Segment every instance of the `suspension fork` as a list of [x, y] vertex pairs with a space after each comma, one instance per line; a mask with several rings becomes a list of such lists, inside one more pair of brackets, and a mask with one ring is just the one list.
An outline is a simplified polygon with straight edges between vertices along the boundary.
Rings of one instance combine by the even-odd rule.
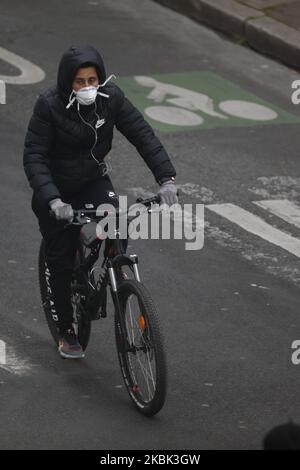
[[[108, 261], [108, 265], [109, 272], [110, 274], [111, 286], [114, 281], [114, 280], [111, 276], [115, 269], [121, 269], [122, 266], [129, 266], [132, 270], [134, 274], [136, 281], [141, 282], [140, 276], [138, 268], [138, 256], [135, 254], [131, 255], [119, 254], [113, 258]], [[112, 270], [109, 269], [110, 268], [112, 268]]]
[[118, 282], [115, 273], [115, 268], [120, 268], [125, 265], [128, 265], [133, 268], [134, 274], [137, 281], [140, 282], [139, 272], [137, 267], [138, 259], [136, 255], [126, 256], [128, 255], [120, 254], [113, 258], [108, 260], [107, 264], [109, 276], [110, 278], [111, 294], [115, 309], [115, 313], [117, 317], [118, 322], [117, 323], [120, 329], [119, 333], [121, 334], [122, 338], [126, 338], [126, 341], [123, 341], [122, 344], [123, 351], [126, 351], [130, 346], [127, 339], [126, 330], [125, 319], [123, 314], [119, 296]]
[[108, 272], [110, 280], [110, 287], [111, 295], [113, 302], [115, 310], [115, 316], [116, 314], [118, 332], [122, 339], [127, 339], [121, 343], [121, 347], [123, 350], [125, 352], [129, 345], [128, 344], [126, 332], [125, 319], [122, 313], [121, 305], [119, 295], [118, 285], [115, 273], [115, 269], [113, 265], [113, 260], [108, 260], [107, 264]]

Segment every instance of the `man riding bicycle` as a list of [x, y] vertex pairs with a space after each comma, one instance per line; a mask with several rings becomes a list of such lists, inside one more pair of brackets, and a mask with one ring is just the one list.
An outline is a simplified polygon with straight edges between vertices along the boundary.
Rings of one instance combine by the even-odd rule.
[[[167, 153], [151, 127], [144, 119], [142, 115], [124, 95], [121, 89], [107, 79], [103, 61], [98, 51], [91, 46], [79, 47], [72, 46], [62, 56], [58, 70], [57, 84], [40, 95], [35, 105], [33, 114], [30, 120], [25, 140], [24, 159], [24, 169], [33, 192], [32, 201], [32, 209], [38, 218], [39, 228], [45, 242], [45, 256], [50, 275], [50, 283], [60, 336], [59, 349], [61, 356], [69, 358], [82, 358], [84, 354], [73, 327], [73, 309], [71, 301], [71, 280], [80, 230], [80, 226], [70, 225], [64, 228], [65, 222], [73, 220], [73, 209], [81, 209], [88, 203], [96, 208], [103, 203], [109, 203], [118, 206], [118, 200], [108, 174], [104, 158], [111, 149], [114, 126], [134, 145], [153, 174], [160, 187], [158, 192], [162, 202], [171, 205], [177, 202], [177, 189], [174, 181], [176, 173]], [[54, 213], [55, 217], [51, 217], [50, 210]]]

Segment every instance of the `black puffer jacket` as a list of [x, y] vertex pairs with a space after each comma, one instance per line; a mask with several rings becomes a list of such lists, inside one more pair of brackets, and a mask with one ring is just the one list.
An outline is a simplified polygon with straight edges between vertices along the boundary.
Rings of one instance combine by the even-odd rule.
[[[91, 155], [91, 149], [95, 142], [95, 132], [80, 119], [77, 108], [77, 100], [70, 108], [66, 109], [72, 89], [72, 84], [76, 71], [86, 62], [92, 63], [96, 68], [102, 84], [106, 77], [103, 61], [97, 50], [90, 46], [85, 47], [72, 47], [66, 51], [61, 60], [59, 65], [57, 86], [48, 90], [37, 99], [25, 139], [24, 162], [24, 169], [33, 191], [36, 199], [41, 206], [46, 206], [51, 199], [67, 196], [74, 194], [86, 184], [98, 178], [101, 173], [97, 164]], [[98, 91], [109, 95], [109, 99], [97, 95], [96, 104], [89, 106], [80, 106], [80, 113], [85, 120], [95, 125], [97, 119], [95, 110], [101, 119], [105, 118], [105, 124], [97, 130], [98, 142], [92, 153], [101, 162], [111, 149], [114, 125], [134, 145], [152, 172], [158, 182], [165, 178], [175, 175], [175, 170], [165, 150], [150, 126], [144, 119], [142, 115], [125, 97], [123, 92], [115, 84], [109, 83]]]

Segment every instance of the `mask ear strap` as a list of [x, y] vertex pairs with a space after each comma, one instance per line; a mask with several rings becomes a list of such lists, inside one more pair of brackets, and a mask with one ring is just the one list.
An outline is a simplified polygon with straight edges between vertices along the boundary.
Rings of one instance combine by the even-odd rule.
[[[102, 88], [103, 87], [113, 78], [118, 78], [113, 74], [111, 75], [105, 80], [103, 84], [99, 85], [98, 88]], [[109, 98], [110, 96], [101, 92], [98, 92], [97, 94], [106, 98]]]
[[109, 98], [110, 96], [106, 94], [99, 92], [96, 94], [106, 98]]
[[104, 87], [112, 78], [116, 78], [114, 79], [118, 78], [113, 74], [111, 75], [106, 79], [104, 83], [100, 85], [100, 87]]
[[76, 96], [74, 96], [71, 100], [72, 95], [74, 92], [74, 91], [73, 89], [69, 97], [69, 102], [66, 107], [66, 109], [69, 109], [72, 105], [76, 99]]

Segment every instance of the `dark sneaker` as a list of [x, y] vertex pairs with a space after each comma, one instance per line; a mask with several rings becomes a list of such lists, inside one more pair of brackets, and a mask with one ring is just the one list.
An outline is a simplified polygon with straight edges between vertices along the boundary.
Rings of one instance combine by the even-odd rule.
[[62, 358], [71, 359], [75, 359], [84, 358], [85, 354], [79, 342], [75, 332], [73, 328], [61, 332], [61, 337], [59, 340], [59, 345], [58, 349]]

